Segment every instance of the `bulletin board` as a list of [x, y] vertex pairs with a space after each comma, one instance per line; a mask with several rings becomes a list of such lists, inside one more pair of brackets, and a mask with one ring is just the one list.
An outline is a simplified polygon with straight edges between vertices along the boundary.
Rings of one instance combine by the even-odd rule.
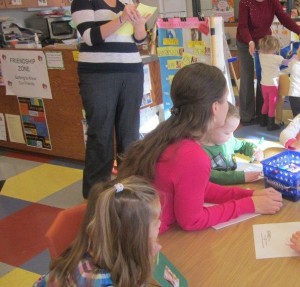
[[197, 62], [201, 62], [217, 66], [224, 74], [227, 80], [229, 92], [228, 100], [234, 104], [234, 97], [228, 67], [227, 56], [225, 52], [224, 42], [223, 17], [208, 17], [199, 19], [198, 17], [181, 18], [162, 18], [157, 20], [158, 34], [158, 43], [157, 54], [159, 58], [161, 73], [162, 92], [164, 108], [164, 115], [166, 120], [170, 115], [170, 110], [172, 107], [172, 103], [170, 95], [170, 89], [172, 80], [177, 71], [184, 66]]

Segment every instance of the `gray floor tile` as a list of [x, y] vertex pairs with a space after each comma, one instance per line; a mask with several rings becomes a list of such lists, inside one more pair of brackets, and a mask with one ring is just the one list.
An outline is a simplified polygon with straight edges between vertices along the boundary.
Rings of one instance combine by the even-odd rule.
[[0, 277], [1, 277], [8, 273], [14, 269], [16, 268], [16, 267], [0, 262]]
[[41, 165], [43, 163], [31, 161], [13, 158], [11, 157], [0, 156], [0, 180], [5, 179], [7, 179], [23, 172], [30, 169]]
[[40, 201], [39, 203], [60, 208], [67, 208], [80, 204], [84, 201], [82, 195], [82, 182], [81, 180], [63, 189]]
[[26, 201], [2, 195], [0, 198], [0, 220], [1, 220], [10, 215], [32, 204], [31, 202]]
[[45, 274], [48, 272], [51, 259], [48, 250], [46, 250], [44, 251], [22, 265], [21, 264], [20, 268], [39, 274]]

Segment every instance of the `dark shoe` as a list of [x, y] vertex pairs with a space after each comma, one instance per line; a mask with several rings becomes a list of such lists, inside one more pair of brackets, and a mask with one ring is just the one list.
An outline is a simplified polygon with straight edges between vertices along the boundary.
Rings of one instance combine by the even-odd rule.
[[249, 121], [247, 121], [241, 120], [240, 123], [244, 126], [257, 125], [258, 123], [258, 122], [257, 118], [254, 118]]
[[273, 117], [268, 117], [268, 119], [267, 130], [270, 131], [276, 130], [280, 129], [280, 126], [276, 124], [275, 123], [275, 118]]
[[262, 114], [260, 117], [260, 126], [263, 127], [267, 126], [268, 120], [268, 115], [266, 114]]

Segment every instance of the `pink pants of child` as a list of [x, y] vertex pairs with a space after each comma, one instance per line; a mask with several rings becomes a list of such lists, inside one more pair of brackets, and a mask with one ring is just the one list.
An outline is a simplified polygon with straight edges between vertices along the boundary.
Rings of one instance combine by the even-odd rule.
[[268, 114], [269, 117], [274, 117], [275, 115], [276, 105], [278, 98], [278, 87], [276, 86], [267, 86], [261, 85], [262, 92], [264, 101], [262, 108], [262, 114]]

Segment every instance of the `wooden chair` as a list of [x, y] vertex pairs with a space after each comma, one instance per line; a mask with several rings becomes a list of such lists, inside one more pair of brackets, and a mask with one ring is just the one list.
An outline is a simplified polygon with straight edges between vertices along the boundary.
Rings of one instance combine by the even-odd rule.
[[76, 206], [60, 211], [47, 231], [46, 235], [45, 235], [48, 247], [50, 254], [52, 260], [56, 259], [64, 251], [69, 247], [75, 238], [78, 233], [85, 214], [87, 204], [82, 204], [77, 206]]
[[283, 107], [285, 96], [287, 96], [289, 91], [290, 81], [289, 77], [287, 74], [283, 74], [279, 76], [279, 78], [278, 95], [279, 95], [276, 107], [276, 120], [281, 124], [283, 124], [282, 115], [283, 111]]

